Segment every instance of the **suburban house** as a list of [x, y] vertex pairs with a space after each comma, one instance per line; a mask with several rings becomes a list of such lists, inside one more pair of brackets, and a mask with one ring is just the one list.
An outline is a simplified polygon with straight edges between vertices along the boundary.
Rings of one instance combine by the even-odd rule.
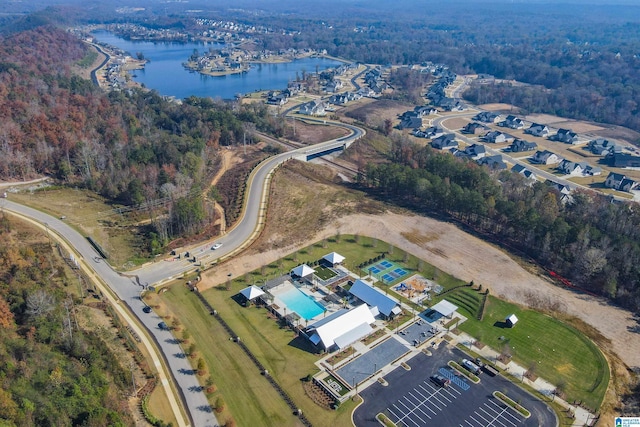
[[427, 128], [425, 131], [425, 137], [430, 139], [437, 138], [444, 135], [444, 129], [439, 127], [432, 127], [434, 126]]
[[565, 195], [569, 195], [571, 192], [571, 188], [563, 184], [558, 183], [554, 181], [548, 180], [545, 182], [552, 188], [558, 191], [560, 194]]
[[640, 168], [640, 157], [629, 154], [624, 153], [614, 152], [606, 156], [606, 161], [610, 166], [624, 168], [629, 167]]
[[289, 101], [289, 97], [283, 92], [277, 94], [274, 92], [269, 92], [268, 95], [267, 100], [267, 104], [281, 106], [285, 104]]
[[524, 131], [524, 133], [539, 137], [545, 137], [549, 135], [549, 128], [545, 125], [534, 123], [532, 123], [530, 127]]
[[420, 117], [424, 117], [424, 116], [436, 114], [438, 111], [437, 109], [429, 106], [415, 106], [414, 110]]
[[512, 167], [511, 171], [515, 173], [517, 173], [525, 177], [534, 181], [536, 180], [536, 175], [530, 170], [524, 166], [519, 164], [517, 164]]
[[503, 160], [501, 155], [495, 155], [491, 156], [485, 156], [481, 158], [476, 161], [479, 165], [483, 165], [495, 170], [502, 170], [507, 169], [507, 164]]
[[486, 156], [486, 149], [484, 145], [480, 144], [474, 144], [465, 148], [464, 153], [467, 156], [474, 160], [477, 160], [485, 156]]
[[423, 121], [422, 117], [415, 116], [411, 115], [412, 116], [407, 116], [403, 117], [398, 125], [398, 129], [417, 129], [422, 127], [423, 125]]
[[432, 140], [431, 145], [433, 148], [443, 150], [448, 149], [453, 147], [458, 148], [458, 143], [455, 139], [455, 134], [446, 134]]
[[578, 176], [591, 176], [600, 175], [602, 172], [601, 168], [592, 166], [585, 162], [573, 162], [565, 159], [561, 161], [557, 169], [562, 172], [569, 175]]
[[622, 148], [614, 142], [603, 138], [597, 138], [597, 139], [590, 141], [588, 146], [590, 150], [593, 154], [605, 156], [615, 153], [620, 153]]
[[489, 129], [489, 128], [484, 125], [481, 124], [476, 122], [473, 122], [469, 123], [461, 129], [462, 133], [475, 135], [482, 134], [490, 130]]
[[557, 164], [563, 159], [556, 154], [546, 150], [542, 151], [537, 151], [531, 158], [531, 162], [533, 163], [549, 165], [550, 164]]
[[341, 80], [334, 79], [325, 85], [324, 89], [325, 91], [330, 93], [334, 93], [341, 89], [343, 86], [343, 84]]
[[521, 152], [532, 151], [537, 149], [537, 144], [534, 142], [530, 142], [525, 140], [519, 139], [515, 139], [511, 145], [510, 146], [510, 151], [513, 152]]
[[509, 115], [505, 118], [506, 119], [498, 124], [503, 127], [507, 127], [513, 129], [523, 129], [524, 125], [524, 121], [521, 119], [513, 115]]
[[556, 141], [565, 143], [569, 144], [573, 144], [578, 142], [578, 135], [574, 132], [569, 129], [562, 129], [562, 128], [558, 130], [557, 134], [552, 137], [551, 139]]
[[360, 301], [366, 303], [369, 307], [371, 312], [375, 313], [376, 311], [386, 319], [389, 319], [401, 313], [402, 311], [399, 301], [387, 295], [382, 291], [359, 279], [357, 279], [349, 290], [349, 293]]
[[316, 116], [322, 116], [326, 115], [325, 104], [322, 100], [313, 100], [300, 106], [299, 111], [300, 114]]
[[612, 188], [617, 190], [622, 191], [628, 192], [637, 188], [638, 183], [626, 177], [625, 175], [611, 172], [607, 177], [604, 184], [608, 188]]
[[481, 112], [476, 115], [473, 119], [484, 123], [497, 123], [500, 121], [501, 117], [499, 114], [485, 111], [486, 112]]
[[484, 142], [497, 143], [502, 143], [511, 141], [515, 138], [514, 137], [506, 133], [505, 133], [498, 131], [489, 131], [483, 138]]

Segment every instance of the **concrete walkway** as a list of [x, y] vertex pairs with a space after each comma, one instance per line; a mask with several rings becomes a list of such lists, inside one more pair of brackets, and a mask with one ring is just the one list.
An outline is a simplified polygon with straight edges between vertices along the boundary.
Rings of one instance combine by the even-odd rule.
[[476, 353], [493, 363], [498, 367], [522, 382], [535, 389], [542, 394], [551, 398], [557, 403], [566, 408], [568, 414], [573, 413], [575, 417], [571, 426], [580, 427], [587, 425], [592, 425], [595, 421], [595, 415], [589, 412], [582, 407], [573, 405], [557, 397], [553, 398], [553, 392], [557, 387], [538, 376], [535, 381], [530, 381], [525, 375], [527, 369], [519, 365], [512, 361], [506, 365], [498, 360], [499, 353], [487, 345], [480, 349], [472, 345], [477, 340], [465, 333], [461, 333], [458, 335], [449, 334], [455, 339], [451, 343], [452, 345], [461, 344], [466, 347], [470, 348]]

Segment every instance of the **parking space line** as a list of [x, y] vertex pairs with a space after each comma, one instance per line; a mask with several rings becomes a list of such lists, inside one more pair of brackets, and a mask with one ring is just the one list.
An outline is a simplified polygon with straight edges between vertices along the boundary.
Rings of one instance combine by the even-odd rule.
[[413, 404], [415, 405], [414, 411], [418, 411], [425, 415], [427, 418], [432, 419], [432, 417], [422, 409], [423, 407], [429, 410], [434, 414], [432, 415], [436, 415], [437, 413], [430, 408], [430, 407], [426, 405], [426, 401], [424, 404], [421, 402], [420, 401], [417, 405]]
[[[491, 424], [492, 426], [494, 422], [501, 424], [500, 425], [504, 427], [509, 427], [504, 423], [502, 421], [503, 419], [506, 423], [507, 420], [502, 416], [503, 412], [494, 415], [489, 413], [482, 407], [478, 409], [486, 413], [488, 417], [493, 417], [493, 421], [492, 419]], [[507, 425], [514, 427], [515, 425], [511, 423]]]
[[[434, 410], [430, 408], [427, 404], [430, 401], [428, 400], [421, 400], [413, 396], [418, 402], [416, 408], [420, 410], [422, 412], [424, 413], [425, 412], [420, 409], [420, 406], [423, 406], [431, 411], [434, 415], [437, 414]], [[425, 413], [430, 419], [431, 417], [427, 414]]]
[[[474, 411], [474, 414], [476, 414], [476, 416], [484, 421], [485, 422], [480, 424], [483, 425], [486, 427], [490, 427], [493, 421], [492, 419], [490, 424], [486, 422], [489, 421], [485, 419], [483, 415], [478, 413], [478, 411]], [[472, 415], [471, 418], [475, 420], [475, 419]]]
[[[415, 409], [415, 407], [412, 409], [403, 403], [405, 402], [398, 401], [398, 403], [400, 403], [407, 408], [408, 412], [404, 411], [403, 410], [404, 415], [398, 421], [400, 422], [404, 420], [404, 419], [408, 419], [415, 424], [418, 425], [410, 416], [414, 411]], [[420, 417], [416, 417], [419, 418], [424, 424], [424, 419], [423, 421]]]
[[487, 405], [491, 404], [500, 410], [503, 418], [508, 419], [513, 419], [511, 421], [514, 425], [523, 423], [523, 416], [518, 412], [514, 410], [510, 410], [505, 404], [504, 406], [493, 400], [490, 400], [484, 404]]

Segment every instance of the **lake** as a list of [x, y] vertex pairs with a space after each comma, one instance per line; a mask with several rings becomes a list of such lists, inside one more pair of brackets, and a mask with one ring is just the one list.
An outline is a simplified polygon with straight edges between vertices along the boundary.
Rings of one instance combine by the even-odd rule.
[[183, 43], [164, 43], [137, 41], [128, 41], [108, 31], [96, 31], [92, 33], [99, 42], [115, 46], [135, 56], [140, 51], [148, 61], [144, 69], [132, 71], [133, 79], [150, 89], [154, 89], [161, 94], [182, 99], [191, 96], [232, 99], [238, 94], [245, 94], [261, 90], [272, 90], [285, 89], [289, 81], [295, 80], [297, 73], [300, 77], [303, 71], [311, 72], [339, 66], [340, 62], [325, 58], [306, 58], [287, 63], [267, 64], [252, 64], [252, 68], [247, 73], [215, 77], [188, 71], [182, 65], [196, 49], [202, 54], [210, 48], [222, 48], [221, 44]]

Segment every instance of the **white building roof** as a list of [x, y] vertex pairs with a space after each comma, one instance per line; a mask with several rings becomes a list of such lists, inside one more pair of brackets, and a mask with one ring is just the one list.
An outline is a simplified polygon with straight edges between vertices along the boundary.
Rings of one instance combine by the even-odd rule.
[[348, 345], [363, 336], [369, 333], [371, 328], [367, 329], [363, 324], [369, 325], [374, 323], [375, 320], [367, 305], [362, 305], [347, 311], [338, 311], [328, 318], [323, 319], [313, 324], [309, 328], [310, 330], [315, 329], [311, 334], [311, 341], [316, 344], [321, 343], [324, 348], [328, 349], [336, 345]]
[[252, 300], [266, 293], [259, 288], [253, 285], [248, 287], [241, 290], [240, 293], [248, 300]]
[[345, 257], [335, 252], [331, 252], [333, 253], [328, 254], [323, 257], [323, 259], [332, 264], [338, 264], [344, 261]]
[[398, 306], [399, 302], [393, 298], [386, 295], [380, 290], [371, 286], [358, 278], [352, 286], [349, 291], [353, 295], [367, 304], [372, 307], [377, 307], [380, 313], [388, 317], [393, 313], [395, 314], [394, 309]]
[[515, 325], [518, 320], [518, 319], [515, 314], [510, 314], [506, 319], [506, 321], [512, 325]]
[[305, 264], [301, 264], [303, 265], [298, 266], [291, 270], [292, 275], [298, 276], [299, 277], [305, 277], [314, 273], [315, 273], [315, 270]]
[[443, 300], [436, 304], [435, 306], [431, 307], [431, 309], [436, 311], [446, 317], [451, 316], [458, 308], [457, 306], [444, 299]]

